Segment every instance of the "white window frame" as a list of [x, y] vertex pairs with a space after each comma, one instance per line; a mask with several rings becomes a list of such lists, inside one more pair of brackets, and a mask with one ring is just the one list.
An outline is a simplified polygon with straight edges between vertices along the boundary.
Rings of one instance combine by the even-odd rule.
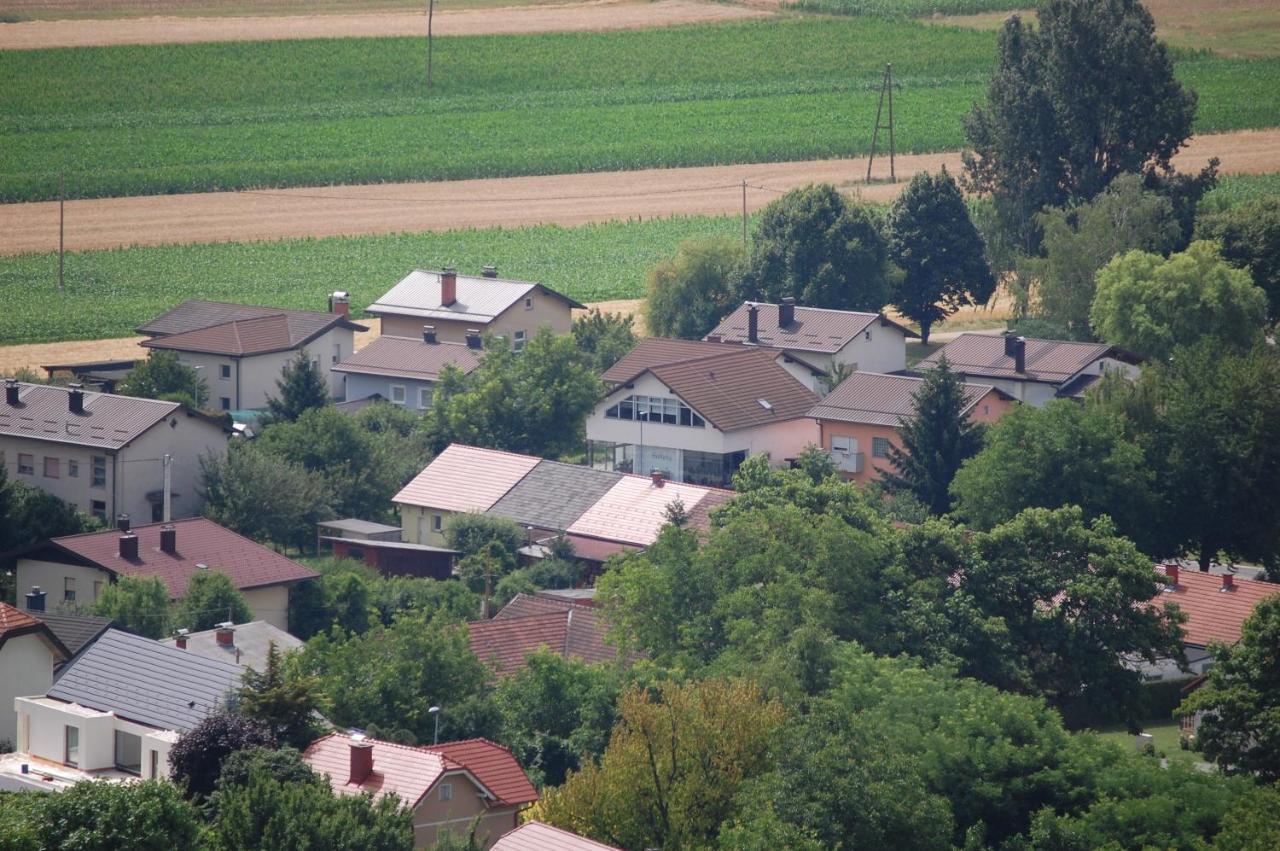
[[[405, 406], [407, 399], [407, 389], [405, 385], [399, 384], [390, 384], [390, 401], [394, 404]], [[399, 398], [397, 398], [397, 392], [398, 390]]]
[[68, 459], [67, 466], [67, 474], [69, 478], [79, 478], [79, 467], [78, 460], [74, 459]]
[[513, 340], [512, 345], [513, 351], [519, 353], [524, 349], [526, 342], [526, 332], [523, 330], [516, 330], [513, 334]]
[[433, 395], [433, 389], [427, 385], [418, 389], [418, 408], [425, 410], [430, 408]]
[[91, 458], [91, 486], [95, 488], [106, 488], [107, 471], [106, 456], [98, 455], [93, 455]]

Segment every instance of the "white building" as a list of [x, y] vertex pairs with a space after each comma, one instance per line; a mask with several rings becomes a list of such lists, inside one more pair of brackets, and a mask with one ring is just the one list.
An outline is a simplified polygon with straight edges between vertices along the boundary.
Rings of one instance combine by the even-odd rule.
[[44, 692], [51, 686], [55, 667], [70, 658], [70, 651], [45, 624], [34, 616], [0, 601], [0, 741], [6, 741], [12, 746], [17, 740], [17, 721], [13, 702], [19, 696]]
[[433, 326], [427, 326], [420, 338], [407, 338], [383, 335], [333, 367], [333, 372], [343, 378], [343, 398], [350, 402], [368, 399], [375, 396], [411, 410], [425, 410], [430, 407], [436, 382], [445, 366], [450, 365], [467, 375], [479, 365], [482, 354], [479, 337], [473, 337], [471, 343], [440, 342]]

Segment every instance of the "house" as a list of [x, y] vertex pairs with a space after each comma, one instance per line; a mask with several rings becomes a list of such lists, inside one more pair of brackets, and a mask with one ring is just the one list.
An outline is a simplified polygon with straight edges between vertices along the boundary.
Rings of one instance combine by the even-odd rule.
[[0, 465], [6, 466], [9, 478], [38, 488], [103, 521], [121, 514], [157, 520], [164, 519], [166, 468], [168, 463], [170, 517], [188, 517], [199, 513], [202, 503], [198, 490], [201, 475], [200, 458], [224, 454], [230, 432], [223, 423], [176, 403], [85, 391], [77, 385], [58, 387], [8, 381], [0, 405]]
[[903, 370], [906, 366], [906, 339], [920, 336], [882, 314], [797, 306], [790, 297], [777, 304], [745, 302], [707, 335], [706, 340], [769, 346], [784, 351], [827, 371], [837, 364], [852, 370], [886, 373]]
[[276, 394], [281, 371], [299, 352], [304, 352], [325, 378], [332, 396], [342, 395], [342, 374], [335, 374], [331, 368], [354, 352], [354, 332], [369, 329], [350, 320], [347, 294], [335, 293], [330, 298], [330, 312], [292, 310], [189, 299], [136, 330], [149, 338], [140, 344], [154, 351], [174, 351], [181, 362], [200, 371], [209, 388], [211, 408], [228, 411], [265, 409], [268, 398]]
[[122, 576], [160, 577], [173, 600], [181, 599], [192, 576], [205, 569], [225, 573], [243, 594], [255, 620], [261, 620], [287, 630], [289, 589], [320, 574], [200, 516], [171, 523], [131, 527], [126, 518], [119, 529], [54, 538], [21, 550], [16, 563], [17, 586], [51, 589], [61, 603], [87, 605], [95, 601], [107, 584]]
[[460, 513], [477, 512], [507, 517], [528, 530], [531, 543], [564, 532], [577, 548], [598, 544], [606, 549], [618, 544], [617, 551], [649, 546], [665, 523], [668, 506], [679, 499], [688, 513], [691, 528], [706, 529], [709, 511], [732, 496], [728, 491], [667, 481], [659, 474], [643, 477], [573, 465], [502, 451], [454, 444], [446, 448], [393, 498], [401, 517], [404, 542], [444, 547], [449, 519]]
[[47, 778], [54, 787], [85, 778], [126, 779], [131, 777], [168, 778], [168, 754], [178, 737], [212, 713], [227, 706], [228, 696], [241, 685], [242, 667], [188, 653], [130, 633], [110, 628], [63, 667], [47, 691], [14, 699], [18, 717], [17, 751], [27, 773]]
[[1086, 389], [1100, 379], [1104, 372], [1116, 372], [1132, 380], [1139, 375], [1141, 358], [1116, 347], [1104, 344], [1032, 339], [1008, 335], [999, 336], [965, 333], [915, 365], [916, 370], [933, 369], [944, 356], [951, 369], [968, 381], [992, 385], [1019, 401], [1039, 407], [1056, 398], [1082, 398]]
[[[915, 417], [915, 397], [924, 379], [905, 376], [854, 372], [810, 410], [809, 414], [819, 425], [821, 447], [829, 452], [845, 478], [865, 483], [879, 478], [884, 471], [894, 469], [889, 455], [891, 447], [901, 448], [900, 427]], [[965, 383], [964, 388], [965, 416], [976, 422], [995, 422], [1015, 404], [1009, 395], [990, 385]]]
[[625, 384], [646, 368], [657, 367], [719, 354], [739, 352], [746, 350], [764, 350], [773, 354], [775, 363], [784, 369], [801, 383], [819, 393], [826, 391], [830, 376], [827, 370], [802, 357], [773, 347], [761, 345], [748, 347], [741, 343], [686, 340], [678, 338], [648, 337], [639, 341], [636, 346], [601, 375], [602, 380], [613, 388]]
[[492, 847], [493, 851], [620, 851], [620, 849], [597, 842], [559, 828], [535, 821], [529, 821], [512, 831], [502, 836]]
[[238, 625], [228, 622], [220, 624], [213, 629], [194, 632], [179, 628], [177, 636], [161, 641], [162, 644], [208, 658], [220, 660], [259, 672], [265, 671], [269, 650], [273, 646], [282, 654], [298, 650], [305, 642], [266, 621], [253, 621]]
[[658, 471], [672, 481], [726, 488], [739, 465], [751, 454], [766, 454], [774, 465], [782, 465], [819, 440], [817, 425], [806, 415], [820, 397], [777, 361], [781, 353], [765, 349], [734, 346], [731, 350], [701, 353], [679, 360], [652, 365], [637, 365], [634, 373], [624, 378], [615, 367], [606, 372], [614, 386], [586, 418], [588, 464], [599, 469], [645, 473]]
[[382, 335], [332, 367], [333, 372], [341, 375], [343, 383], [342, 396], [351, 402], [376, 396], [409, 409], [425, 410], [430, 407], [434, 388], [444, 366], [451, 365], [466, 375], [478, 367], [482, 355], [477, 337], [472, 339], [474, 347], [465, 343], [440, 341], [433, 326], [428, 326], [417, 339]]
[[496, 267], [486, 267], [481, 277], [460, 275], [450, 268], [439, 271], [414, 270], [365, 310], [381, 319], [381, 334], [418, 339], [424, 332], [424, 326], [431, 326], [440, 342], [465, 343], [487, 333], [507, 338], [518, 352], [539, 328], [547, 327], [557, 334], [569, 333], [572, 325], [572, 309], [585, 306], [539, 283], [498, 278]]
[[85, 646], [93, 642], [113, 624], [110, 618], [63, 612], [53, 613], [46, 611], [46, 603], [47, 593], [38, 587], [34, 587], [25, 595], [24, 606], [27, 613], [37, 618], [46, 625], [72, 656], [76, 654]]
[[393, 792], [413, 814], [414, 847], [425, 848], [434, 845], [441, 830], [463, 836], [475, 823], [479, 848], [490, 849], [501, 835], [516, 827], [520, 810], [539, 799], [536, 791], [509, 750], [485, 739], [473, 739], [416, 747], [367, 738], [360, 734], [332, 733], [313, 742], [303, 754], [303, 759], [315, 772], [327, 776], [335, 794], [371, 794], [376, 799]]
[[55, 667], [71, 657], [71, 652], [45, 623], [32, 615], [0, 601], [0, 742], [7, 742], [11, 747], [17, 740], [18, 725], [14, 702], [19, 696], [47, 691], [52, 684]]
[[619, 649], [606, 641], [607, 624], [601, 612], [593, 604], [557, 595], [539, 594], [518, 593], [493, 619], [469, 622], [467, 626], [471, 650], [480, 660], [490, 666], [498, 677], [508, 676], [525, 667], [527, 655], [545, 647], [558, 655], [592, 664], [615, 663], [619, 660]]

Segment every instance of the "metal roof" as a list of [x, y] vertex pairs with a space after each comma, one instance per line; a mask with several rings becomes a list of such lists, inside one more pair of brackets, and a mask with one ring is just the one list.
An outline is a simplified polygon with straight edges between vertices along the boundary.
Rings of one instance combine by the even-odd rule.
[[462, 275], [456, 275], [456, 301], [447, 307], [442, 304], [440, 272], [419, 269], [412, 272], [366, 309], [367, 313], [474, 322], [481, 326], [493, 320], [537, 288], [548, 294], [566, 301], [571, 307], [582, 308], [581, 304], [536, 282]]
[[225, 704], [227, 695], [240, 686], [242, 670], [239, 666], [188, 653], [152, 640], [109, 628], [101, 637], [61, 670], [46, 696], [102, 711], [109, 711], [127, 719], [156, 728], [185, 732]]
[[136, 329], [137, 333], [147, 336], [166, 336], [184, 333], [241, 320], [247, 320], [275, 316], [284, 316], [308, 322], [318, 321], [320, 317], [344, 319], [350, 324], [355, 324], [341, 315], [320, 311], [309, 311], [254, 305], [198, 300], [187, 300]]
[[656, 366], [648, 370], [677, 396], [719, 430], [728, 431], [765, 425], [805, 416], [819, 397], [778, 364], [772, 351], [748, 348], [707, 357]]
[[74, 615], [62, 613], [53, 613], [39, 612], [35, 614], [58, 638], [66, 647], [69, 653], [73, 655], [105, 631], [113, 623], [110, 618], [85, 615]]
[[335, 327], [364, 331], [368, 327], [352, 323], [343, 316], [334, 314], [293, 312], [237, 320], [143, 341], [140, 345], [151, 348], [224, 355], [232, 357], [245, 357], [292, 350], [301, 347]]
[[7, 397], [0, 397], [0, 434], [105, 449], [121, 449], [157, 423], [182, 409], [178, 403], [87, 391], [83, 391], [83, 413], [72, 413], [69, 408], [69, 396], [71, 392], [68, 388], [24, 383], [19, 385], [19, 402], [17, 406], [8, 404]]
[[427, 343], [421, 339], [390, 336], [381, 336], [331, 368], [335, 372], [435, 381], [445, 365], [452, 365], [465, 374], [474, 370], [480, 363], [482, 352], [460, 343], [443, 342]]
[[564, 530], [610, 489], [623, 474], [553, 461], [542, 460], [489, 509], [489, 513], [506, 517], [522, 525], [528, 525], [547, 530]]
[[748, 338], [748, 318], [750, 306], [757, 308], [757, 343], [790, 350], [817, 352], [831, 354], [837, 352], [878, 320], [881, 326], [895, 328], [910, 337], [919, 337], [916, 333], [880, 314], [798, 306], [794, 308], [794, 321], [785, 328], [780, 328], [778, 320], [779, 305], [774, 304], [745, 302], [708, 334], [708, 338], [720, 338], [728, 342], [746, 342]]
[[[915, 396], [923, 382], [922, 378], [862, 372], [854, 372], [809, 411], [809, 416], [820, 420], [898, 427], [915, 416]], [[971, 384], [964, 385], [965, 414], [995, 387], [989, 385]]]
[[321, 522], [317, 524], [319, 527], [367, 535], [393, 532], [400, 533], [401, 527], [354, 518], [346, 518]]
[[686, 511], [693, 512], [702, 500], [716, 491], [702, 486], [666, 481], [660, 488], [647, 477], [622, 476], [615, 485], [568, 528], [568, 532], [609, 540], [645, 546], [652, 544], [667, 521], [665, 511], [670, 504], [679, 498]]
[[1005, 354], [1005, 336], [965, 333], [915, 365], [917, 370], [934, 368], [943, 356], [954, 372], [982, 377], [1037, 381], [1055, 384], [1063, 383], [1100, 358], [1108, 356], [1128, 360], [1133, 357], [1107, 344], [1035, 339], [1025, 339], [1024, 372], [1016, 372], [1014, 358]]
[[[259, 671], [264, 670], [270, 649], [273, 643], [279, 653], [294, 651], [303, 646], [304, 642], [283, 630], [265, 621], [254, 621], [233, 626], [232, 640], [231, 644], [218, 644], [217, 639], [217, 628], [191, 633], [187, 636], [186, 652]], [[176, 637], [162, 640], [163, 645], [176, 648]]]
[[460, 512], [487, 511], [543, 459], [535, 457], [451, 443], [393, 498], [394, 503]]

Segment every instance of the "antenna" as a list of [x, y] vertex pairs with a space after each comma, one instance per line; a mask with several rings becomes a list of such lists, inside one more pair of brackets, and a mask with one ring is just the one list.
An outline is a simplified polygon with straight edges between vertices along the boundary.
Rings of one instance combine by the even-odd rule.
[[[896, 183], [896, 178], [894, 158], [895, 153], [894, 134], [893, 101], [893, 85], [891, 67], [891, 62], [885, 68], [882, 84], [868, 163], [866, 182], [871, 183], [872, 167], [876, 151], [879, 130], [884, 129], [888, 131], [889, 141], [890, 179]], [[881, 123], [887, 94], [888, 104], [888, 125]]]

